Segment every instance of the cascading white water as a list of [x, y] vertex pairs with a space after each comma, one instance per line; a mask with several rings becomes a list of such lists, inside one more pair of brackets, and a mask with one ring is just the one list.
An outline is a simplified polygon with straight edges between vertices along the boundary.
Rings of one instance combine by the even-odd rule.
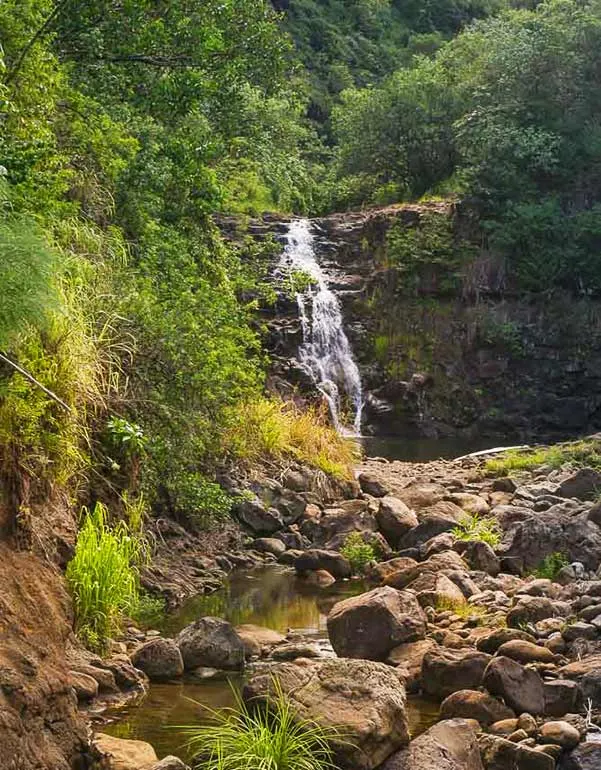
[[[316, 386], [327, 400], [334, 424], [339, 432], [360, 435], [363, 400], [360, 374], [343, 326], [340, 304], [335, 294], [329, 289], [327, 277], [317, 260], [314, 248], [314, 238], [309, 220], [292, 220], [287, 235], [287, 244], [278, 268], [279, 276], [294, 276], [295, 271], [310, 278], [310, 285], [296, 296], [302, 327], [303, 342], [299, 348], [299, 360], [310, 375]], [[353, 411], [352, 431], [344, 426], [341, 419], [343, 403], [350, 405]]]

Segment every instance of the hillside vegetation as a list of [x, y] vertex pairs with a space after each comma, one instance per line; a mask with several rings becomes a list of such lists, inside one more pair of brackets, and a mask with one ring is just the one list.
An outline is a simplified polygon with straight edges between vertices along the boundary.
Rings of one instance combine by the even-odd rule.
[[[231, 502], [214, 481], [222, 465], [298, 458], [343, 475], [353, 454], [329, 429], [323, 416], [265, 402], [265, 361], [255, 309], [274, 293], [264, 283], [274, 244], [223, 240], [212, 215], [225, 212], [245, 216], [266, 211], [313, 213], [354, 206], [445, 196], [472, 207], [479, 229], [478, 250], [503, 266], [498, 272], [521, 291], [545, 292], [559, 287], [592, 296], [601, 290], [600, 129], [601, 5], [557, 0], [517, 9], [492, 0], [446, 0], [410, 4], [389, 0], [293, 0], [273, 5], [265, 0], [179, 0], [169, 3], [56, 0], [5, 0], [0, 7], [0, 284], [3, 290], [0, 311], [0, 453], [6, 489], [15, 512], [27, 508], [28, 496], [48, 483], [62, 484], [79, 503], [116, 502], [126, 492], [152, 508], [199, 520], [208, 512], [226, 515]], [[399, 271], [430, 257], [456, 270], [458, 254], [444, 233], [433, 240], [392, 232]]]

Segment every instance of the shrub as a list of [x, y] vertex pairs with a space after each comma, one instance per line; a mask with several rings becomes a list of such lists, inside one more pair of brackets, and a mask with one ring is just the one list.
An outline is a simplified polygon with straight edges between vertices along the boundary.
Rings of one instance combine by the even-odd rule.
[[333, 768], [330, 742], [339, 737], [337, 730], [324, 727], [311, 721], [297, 718], [289, 702], [284, 695], [278, 682], [274, 681], [275, 695], [266, 702], [247, 707], [237, 695], [236, 708], [219, 711], [208, 710], [211, 717], [211, 723], [206, 725], [184, 726], [181, 730], [189, 736], [188, 745], [190, 752], [194, 755], [196, 770], [322, 770]]
[[553, 552], [545, 557], [534, 570], [532, 570], [530, 574], [538, 578], [542, 578], [554, 580], [561, 569], [569, 564], [568, 558], [562, 552]]
[[376, 559], [376, 555], [373, 546], [365, 542], [359, 532], [351, 532], [346, 538], [340, 552], [350, 563], [353, 573], [359, 575], [364, 573], [368, 564]]
[[112, 528], [108, 525], [108, 511], [101, 503], [97, 503], [91, 512], [84, 508], [84, 521], [78, 535], [74, 556], [67, 566], [66, 577], [73, 598], [76, 619], [75, 623], [76, 633], [82, 641], [92, 649], [102, 650], [111, 634], [119, 630], [123, 614], [135, 612], [139, 605], [139, 566], [144, 557], [145, 547], [142, 538], [131, 534], [127, 525], [122, 520]]
[[485, 542], [493, 548], [497, 547], [500, 543], [501, 539], [501, 532], [498, 524], [493, 518], [483, 517], [477, 514], [471, 514], [462, 519], [456, 527], [452, 530], [452, 534], [459, 540], [477, 540]]

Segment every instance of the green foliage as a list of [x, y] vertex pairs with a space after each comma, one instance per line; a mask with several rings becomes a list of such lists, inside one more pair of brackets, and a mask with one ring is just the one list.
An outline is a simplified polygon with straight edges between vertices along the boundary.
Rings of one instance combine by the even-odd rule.
[[50, 308], [58, 302], [56, 288], [53, 284], [55, 257], [44, 242], [34, 223], [22, 219], [13, 221], [9, 219], [3, 223], [0, 220], [0, 285], [2, 289], [2, 302], [0, 308], [0, 348], [5, 349], [30, 325], [41, 329], [46, 325]]
[[139, 605], [139, 577], [138, 568], [144, 557], [145, 547], [141, 539], [130, 532], [125, 522], [120, 521], [112, 528], [108, 522], [108, 511], [100, 502], [91, 510], [84, 509], [83, 523], [79, 532], [74, 555], [67, 567], [66, 578], [73, 600], [76, 618], [75, 625], [76, 632], [82, 641], [92, 649], [102, 650], [111, 635], [119, 630], [123, 615], [135, 612]]
[[207, 479], [197, 472], [187, 472], [183, 470], [165, 483], [164, 490], [171, 511], [183, 517], [196, 526], [207, 527], [217, 524], [228, 517], [234, 502], [234, 498], [227, 494], [218, 484]]
[[343, 556], [348, 560], [355, 575], [360, 575], [364, 574], [369, 564], [374, 561], [376, 557], [373, 546], [365, 542], [360, 532], [351, 532], [346, 537], [340, 551]]
[[235, 708], [216, 711], [207, 709], [212, 719], [210, 724], [178, 727], [188, 738], [188, 748], [195, 758], [195, 766], [201, 770], [248, 770], [262, 768], [266, 770], [324, 770], [333, 768], [331, 742], [341, 739], [338, 731], [298, 717], [275, 679], [273, 685], [274, 694], [263, 703], [245, 705], [237, 693]]
[[581, 441], [527, 450], [514, 450], [506, 452], [498, 458], [493, 458], [486, 461], [484, 468], [488, 476], [506, 475], [512, 471], [532, 470], [543, 465], [555, 468], [559, 468], [566, 463], [570, 463], [577, 467], [586, 466], [601, 468], [601, 447], [596, 440], [583, 440]]
[[316, 280], [309, 272], [299, 269], [292, 269], [283, 281], [283, 287], [285, 292], [289, 297], [293, 297], [297, 295], [305, 292], [310, 288], [315, 285]]
[[466, 541], [475, 540], [483, 541], [495, 549], [501, 542], [501, 531], [497, 521], [489, 517], [484, 517], [475, 513], [465, 516], [452, 531], [453, 536], [457, 539]]
[[554, 580], [561, 569], [569, 564], [569, 560], [562, 552], [553, 552], [545, 557], [533, 571], [530, 574], [538, 578]]
[[130, 618], [144, 628], [155, 628], [163, 624], [166, 612], [166, 605], [165, 600], [161, 597], [156, 597], [140, 590], [137, 603], [128, 613]]
[[415, 227], [408, 227], [402, 223], [394, 223], [387, 232], [385, 253], [388, 266], [393, 267], [398, 276], [399, 290], [403, 293], [433, 293], [438, 294], [457, 293], [461, 285], [461, 269], [474, 255], [474, 249], [468, 244], [456, 238], [453, 232], [453, 222], [450, 216], [438, 213], [425, 213]]
[[416, 57], [411, 66], [398, 70], [375, 88], [346, 90], [333, 114], [334, 133], [339, 145], [336, 186], [344, 188], [346, 178], [368, 180], [351, 203], [379, 199], [381, 189], [396, 189], [399, 198], [411, 199], [440, 190], [468, 197], [481, 222], [484, 248], [504, 257], [510, 283], [526, 291], [542, 291], [559, 286], [584, 294], [601, 292], [601, 264], [598, 259], [601, 224], [601, 201], [599, 197], [599, 120], [601, 109], [597, 85], [601, 30], [601, 14], [597, 3], [547, 0], [530, 9], [513, 9], [472, 25], [439, 49], [433, 58]]

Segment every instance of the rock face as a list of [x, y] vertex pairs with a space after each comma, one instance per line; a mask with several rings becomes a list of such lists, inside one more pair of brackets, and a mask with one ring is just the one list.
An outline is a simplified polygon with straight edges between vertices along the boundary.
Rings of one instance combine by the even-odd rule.
[[476, 734], [471, 724], [463, 719], [448, 719], [438, 723], [412, 741], [409, 746], [389, 758], [382, 766], [381, 770], [483, 770]]
[[198, 620], [183, 629], [175, 639], [181, 653], [185, 669], [190, 670], [203, 666], [220, 669], [239, 670], [244, 667], [245, 655], [244, 643], [228, 622], [218, 618], [206, 617]]
[[158, 761], [158, 757], [150, 744], [143, 741], [121, 739], [101, 733], [95, 736], [94, 742], [97, 748], [105, 758], [105, 767], [109, 770], [151, 770]]
[[490, 663], [486, 670], [483, 680], [484, 687], [492, 694], [502, 697], [507, 705], [519, 713], [542, 714], [544, 711], [545, 699], [542, 679], [536, 671], [526, 668], [515, 661], [505, 657], [495, 657]]
[[386, 586], [336, 603], [327, 618], [328, 635], [334, 649], [340, 657], [359, 658], [382, 661], [393, 648], [405, 642], [410, 642], [424, 637], [426, 628], [426, 617], [413, 594]]
[[466, 689], [476, 690], [482, 682], [484, 672], [491, 659], [488, 654], [472, 650], [454, 650], [442, 648], [425, 653], [423, 661], [422, 670], [422, 685], [425, 692], [431, 695], [442, 699], [459, 690]]
[[334, 764], [344, 770], [374, 770], [390, 755], [409, 741], [405, 691], [399, 675], [389, 666], [364, 660], [332, 659], [314, 662], [300, 659], [292, 663], [280, 664], [253, 677], [244, 688], [243, 697], [247, 702], [273, 693], [274, 677], [278, 680], [284, 693], [299, 717], [313, 719], [326, 726], [337, 728], [345, 739], [334, 744], [335, 754]]
[[172, 639], [155, 638], [145, 643], [132, 654], [131, 659], [134, 666], [145, 672], [151, 681], [166, 681], [181, 676], [184, 671], [184, 666], [181, 651]]

